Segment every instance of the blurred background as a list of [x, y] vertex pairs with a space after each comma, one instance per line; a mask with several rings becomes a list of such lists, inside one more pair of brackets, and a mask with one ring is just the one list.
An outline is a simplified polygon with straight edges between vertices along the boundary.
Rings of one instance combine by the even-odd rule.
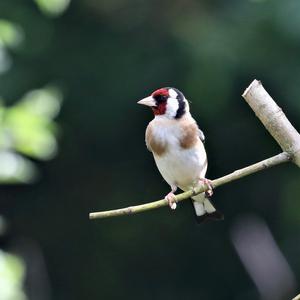
[[165, 208], [133, 216], [93, 221], [88, 220], [88, 212], [135, 205], [159, 199], [169, 191], [144, 144], [144, 132], [147, 124], [152, 118], [152, 112], [135, 103], [159, 87], [173, 86], [181, 90], [191, 102], [192, 113], [205, 134], [209, 163], [208, 178], [216, 178], [237, 169], [279, 153], [280, 149], [240, 96], [254, 78], [262, 80], [265, 87], [283, 109], [296, 128], [300, 128], [299, 88], [300, 84], [300, 2], [296, 0], [279, 1], [247, 0], [214, 1], [202, 0], [145, 1], [129, 0], [0, 0], [0, 300], [152, 299], [200, 299], [211, 300], [290, 299], [299, 292], [300, 266], [300, 172], [295, 165], [285, 164], [218, 188], [213, 197], [214, 203], [225, 215], [225, 221], [198, 226], [195, 222], [192, 207], [188, 201], [181, 203], [175, 213]]

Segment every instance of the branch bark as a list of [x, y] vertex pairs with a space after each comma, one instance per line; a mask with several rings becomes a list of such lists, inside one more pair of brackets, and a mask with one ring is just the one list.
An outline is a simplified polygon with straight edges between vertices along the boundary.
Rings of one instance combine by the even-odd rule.
[[300, 135], [287, 118], [282, 110], [271, 97], [267, 92], [262, 85], [260, 81], [254, 80], [244, 92], [242, 95], [252, 109], [268, 131], [274, 138], [281, 147], [283, 151], [288, 152], [291, 156], [294, 163], [300, 167]]
[[[264, 89], [260, 81], [254, 80], [242, 95], [265, 127], [276, 140], [283, 150], [283, 152], [277, 155], [239, 170], [237, 170], [229, 174], [212, 181], [213, 188], [217, 187], [249, 175], [277, 165], [285, 162], [292, 161], [300, 167], [300, 136], [296, 129], [291, 124], [281, 109]], [[168, 205], [167, 200], [163, 199], [157, 201], [135, 206], [113, 210], [98, 212], [94, 212], [89, 214], [90, 219], [106, 218], [110, 217], [134, 214]], [[176, 199], [178, 202], [188, 199], [192, 196], [206, 191], [208, 187], [203, 185], [192, 190], [176, 195]]]

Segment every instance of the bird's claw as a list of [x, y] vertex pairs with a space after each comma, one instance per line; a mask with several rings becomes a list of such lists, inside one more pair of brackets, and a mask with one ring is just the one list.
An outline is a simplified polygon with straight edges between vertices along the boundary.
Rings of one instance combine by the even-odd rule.
[[205, 194], [208, 198], [212, 196], [213, 194], [213, 188], [211, 180], [210, 180], [206, 178], [200, 178], [199, 180], [200, 182], [208, 187], [208, 189], [205, 193]]
[[174, 193], [171, 192], [169, 193], [165, 196], [166, 201], [167, 199], [168, 204], [172, 210], [175, 210], [177, 206], [176, 199], [176, 198], [174, 194]]

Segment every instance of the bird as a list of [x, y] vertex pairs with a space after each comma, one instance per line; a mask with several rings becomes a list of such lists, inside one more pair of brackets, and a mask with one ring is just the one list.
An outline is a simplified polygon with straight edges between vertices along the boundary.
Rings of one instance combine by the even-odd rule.
[[223, 214], [216, 209], [210, 200], [213, 192], [211, 181], [205, 177], [207, 169], [207, 157], [204, 145], [205, 138], [203, 133], [199, 128], [190, 111], [189, 103], [182, 92], [173, 87], [165, 87], [156, 90], [149, 95], [136, 103], [147, 106], [151, 108], [154, 114], [154, 118], [148, 125], [146, 129], [145, 138], [147, 148], [152, 152], [156, 165], [163, 178], [170, 185], [171, 191], [164, 197], [171, 209], [175, 210], [177, 206], [174, 192], [179, 188], [184, 191], [190, 190], [204, 184], [208, 186], [207, 193], [201, 193], [192, 197], [192, 201], [194, 208], [197, 222], [202, 223], [208, 221], [223, 220]]

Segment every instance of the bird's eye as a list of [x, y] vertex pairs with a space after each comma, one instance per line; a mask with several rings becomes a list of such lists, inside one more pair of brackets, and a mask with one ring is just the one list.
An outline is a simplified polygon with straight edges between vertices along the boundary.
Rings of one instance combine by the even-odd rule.
[[156, 94], [155, 99], [158, 104], [166, 101], [167, 100], [167, 96], [165, 95], [157, 95]]

